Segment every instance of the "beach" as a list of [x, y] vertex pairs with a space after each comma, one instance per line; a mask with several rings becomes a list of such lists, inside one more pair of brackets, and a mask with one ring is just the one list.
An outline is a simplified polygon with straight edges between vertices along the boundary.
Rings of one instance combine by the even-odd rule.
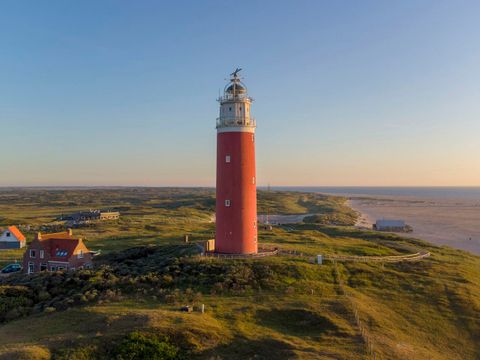
[[406, 235], [428, 241], [436, 245], [445, 245], [464, 250], [480, 255], [480, 200], [467, 198], [402, 196], [361, 196], [349, 195], [349, 205], [361, 214], [357, 226], [370, 228], [377, 219], [401, 219], [413, 228], [413, 232]]

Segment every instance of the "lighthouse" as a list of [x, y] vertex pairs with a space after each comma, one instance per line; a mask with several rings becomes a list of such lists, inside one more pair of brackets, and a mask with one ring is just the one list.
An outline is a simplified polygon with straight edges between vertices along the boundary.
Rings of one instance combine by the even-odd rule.
[[217, 166], [216, 189], [216, 223], [215, 252], [225, 254], [256, 254], [258, 249], [257, 228], [256, 179], [255, 154], [255, 120], [251, 115], [250, 109], [252, 100], [248, 95], [246, 86], [241, 82], [238, 74], [241, 69], [237, 68], [231, 75], [229, 83], [225, 86], [223, 95], [219, 97], [220, 111], [216, 124], [217, 134]]

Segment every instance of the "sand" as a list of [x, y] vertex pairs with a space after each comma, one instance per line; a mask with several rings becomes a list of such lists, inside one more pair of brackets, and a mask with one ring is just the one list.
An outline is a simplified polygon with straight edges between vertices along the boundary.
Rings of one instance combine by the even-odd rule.
[[405, 220], [407, 224], [413, 227], [413, 232], [407, 235], [439, 245], [446, 245], [471, 252], [480, 255], [480, 200], [456, 199], [422, 198], [418, 197], [390, 196], [360, 197], [351, 196], [349, 200], [349, 205], [362, 214], [356, 226], [371, 228], [376, 219], [398, 219]]

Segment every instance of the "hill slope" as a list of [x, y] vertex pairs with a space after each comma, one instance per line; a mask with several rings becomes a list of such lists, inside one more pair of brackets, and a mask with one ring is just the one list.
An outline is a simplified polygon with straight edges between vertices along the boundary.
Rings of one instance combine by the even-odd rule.
[[[138, 232], [138, 237], [118, 239], [107, 230], [105, 239], [102, 230], [114, 228], [114, 224], [99, 224], [97, 228], [87, 228], [88, 233], [99, 232], [88, 242], [91, 246], [107, 244], [105, 254], [98, 258], [96, 270], [71, 273], [40, 274], [29, 277], [18, 274], [0, 281], [0, 313], [3, 323], [0, 327], [0, 358], [8, 358], [105, 359], [123, 355], [117, 352], [128, 347], [132, 331], [139, 330], [150, 344], [164, 344], [178, 350], [174, 358], [223, 359], [370, 359], [372, 350], [378, 359], [477, 359], [480, 355], [480, 257], [445, 247], [437, 247], [418, 240], [360, 230], [346, 226], [335, 226], [312, 223], [274, 227], [273, 231], [263, 231], [259, 236], [265, 246], [275, 246], [295, 253], [254, 260], [225, 260], [199, 257], [196, 244], [182, 244], [181, 236], [188, 229], [194, 241], [208, 238], [214, 225], [208, 221], [212, 208], [201, 205], [210, 202], [211, 193], [205, 189], [201, 195], [192, 189], [191, 200], [185, 192], [180, 199], [182, 205], [170, 203], [167, 210], [180, 219], [184, 211], [199, 215], [175, 229], [176, 223], [161, 224], [154, 210], [150, 210], [148, 197], [140, 195], [137, 205], [133, 205], [135, 196], [118, 192], [117, 198], [129, 198], [130, 208], [122, 221], [128, 221], [131, 233]], [[316, 265], [311, 261], [316, 254], [381, 255], [404, 254], [413, 250], [431, 251], [432, 256], [419, 262], [390, 264], [354, 262]], [[340, 215], [350, 214], [341, 199], [294, 193], [268, 193], [271, 209], [278, 200], [278, 213], [313, 213], [306, 199], [320, 207], [331, 201]], [[157, 218], [158, 234], [144, 228], [150, 216]], [[180, 312], [179, 307], [193, 304], [194, 313]], [[126, 249], [143, 242], [148, 246]], [[201, 304], [205, 304], [206, 313], [199, 312]], [[157, 199], [164, 195], [158, 189]]]

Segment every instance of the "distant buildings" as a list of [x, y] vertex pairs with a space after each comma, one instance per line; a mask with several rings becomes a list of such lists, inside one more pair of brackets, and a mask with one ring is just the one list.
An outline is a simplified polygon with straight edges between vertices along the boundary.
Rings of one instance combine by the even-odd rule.
[[100, 220], [100, 221], [113, 220], [117, 220], [120, 216], [120, 212], [108, 211], [103, 211], [95, 209], [91, 209], [87, 211], [82, 211], [67, 215], [63, 215], [59, 217], [59, 220], [63, 220], [72, 225], [79, 224], [88, 223], [88, 222]]
[[81, 237], [75, 237], [71, 229], [64, 232], [46, 234], [38, 233], [30, 244], [24, 254], [23, 263], [24, 272], [29, 274], [44, 271], [73, 270], [92, 267], [92, 259], [93, 255], [85, 245]]
[[401, 232], [407, 232], [412, 230], [411, 227], [406, 224], [405, 221], [401, 220], [397, 220], [381, 219], [382, 220], [377, 220], [375, 224], [373, 225], [373, 229], [380, 231]]
[[100, 212], [100, 220], [104, 221], [107, 220], [115, 220], [119, 219], [120, 215], [120, 213], [118, 212], [107, 211], [105, 212]]
[[5, 230], [1, 231], [0, 240], [0, 250], [9, 249], [17, 249], [25, 247], [26, 243], [26, 238], [16, 226], [10, 226]]

